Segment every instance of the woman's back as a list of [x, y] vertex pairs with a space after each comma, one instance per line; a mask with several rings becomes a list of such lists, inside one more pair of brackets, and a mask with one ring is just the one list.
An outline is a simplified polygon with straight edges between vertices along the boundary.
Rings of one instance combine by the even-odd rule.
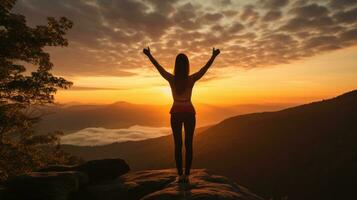
[[184, 90], [182, 91], [178, 91], [177, 88], [176, 84], [181, 84], [179, 83], [175, 83], [175, 80], [169, 81], [169, 82], [171, 89], [174, 102], [175, 101], [191, 101], [192, 91], [194, 84], [195, 81], [193, 80], [191, 76], [190, 75], [187, 81], [186, 81]]
[[170, 111], [170, 113], [184, 112], [190, 112], [195, 113], [195, 110], [191, 101], [192, 92], [195, 81], [190, 75], [186, 81], [185, 86], [185, 87], [182, 91], [178, 91], [177, 84], [183, 84], [177, 82], [173, 79], [169, 81], [170, 86], [171, 88], [173, 100], [173, 105]]

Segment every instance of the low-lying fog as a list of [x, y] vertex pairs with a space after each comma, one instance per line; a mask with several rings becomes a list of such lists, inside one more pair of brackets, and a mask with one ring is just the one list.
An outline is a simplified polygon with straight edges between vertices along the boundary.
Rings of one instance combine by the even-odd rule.
[[68, 144], [80, 146], [92, 146], [110, 144], [115, 142], [136, 141], [163, 136], [167, 135], [171, 133], [171, 129], [168, 127], [153, 127], [145, 126], [135, 125], [128, 128], [116, 129], [109, 129], [100, 127], [96, 127], [86, 128], [81, 130], [61, 137], [61, 144]]

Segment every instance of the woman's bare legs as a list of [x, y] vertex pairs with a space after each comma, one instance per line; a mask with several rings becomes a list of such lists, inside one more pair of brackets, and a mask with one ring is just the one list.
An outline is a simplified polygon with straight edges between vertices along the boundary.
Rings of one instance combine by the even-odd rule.
[[188, 113], [190, 114], [186, 116], [184, 121], [185, 137], [185, 149], [186, 153], [185, 160], [185, 175], [189, 176], [192, 163], [193, 155], [193, 139], [195, 127], [196, 120], [195, 118], [195, 114], [193, 113]]
[[182, 126], [183, 124], [179, 115], [175, 114], [171, 114], [171, 120], [170, 118], [171, 124], [171, 126], [174, 138], [174, 149], [175, 159], [177, 171], [179, 176], [183, 175], [182, 162]]
[[192, 165], [193, 151], [193, 138], [195, 126], [196, 121], [194, 113], [175, 113], [171, 114], [171, 126], [174, 138], [175, 150], [175, 158], [177, 171], [179, 176], [183, 175], [182, 162], [182, 127], [184, 124], [185, 134], [185, 173], [184, 173], [187, 177], [190, 173], [191, 165]]

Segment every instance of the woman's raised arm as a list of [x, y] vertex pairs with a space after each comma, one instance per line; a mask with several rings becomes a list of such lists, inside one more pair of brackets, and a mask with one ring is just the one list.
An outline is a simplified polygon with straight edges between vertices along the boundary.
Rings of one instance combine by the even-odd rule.
[[220, 50], [218, 49], [213, 48], [212, 53], [212, 55], [208, 62], [207, 62], [205, 66], [204, 66], [197, 72], [192, 75], [192, 79], [193, 77], [194, 81], [196, 81], [203, 77], [203, 76], [207, 71], [210, 67], [214, 61], [216, 57], [220, 52]]
[[143, 49], [143, 53], [149, 58], [152, 63], [156, 68], [158, 70], [162, 77], [168, 81], [172, 80], [173, 79], [173, 75], [165, 70], [156, 60], [151, 54], [150, 49], [149, 47]]

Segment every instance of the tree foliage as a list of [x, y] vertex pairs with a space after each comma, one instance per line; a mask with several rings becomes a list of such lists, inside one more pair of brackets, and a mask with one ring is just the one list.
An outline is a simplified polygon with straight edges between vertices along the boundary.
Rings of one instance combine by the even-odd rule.
[[[54, 95], [59, 88], [67, 89], [73, 84], [61, 77], [54, 76], [51, 72], [53, 65], [50, 60], [50, 55], [44, 51], [44, 47], [49, 46], [68, 46], [68, 41], [64, 36], [68, 30], [72, 27], [73, 23], [65, 17], [57, 19], [49, 17], [46, 25], [40, 25], [33, 27], [29, 27], [24, 16], [20, 14], [16, 14], [11, 12], [17, 0], [1, 0], [0, 3], [0, 181], [12, 175], [29, 171], [50, 164], [54, 164], [70, 162], [70, 157], [62, 152], [59, 148], [59, 132], [40, 135], [34, 134], [34, 125], [41, 117], [32, 114], [31, 110], [34, 105], [39, 105], [50, 104], [54, 102]], [[35, 67], [35, 71], [30, 72], [25, 71], [30, 66]]]

